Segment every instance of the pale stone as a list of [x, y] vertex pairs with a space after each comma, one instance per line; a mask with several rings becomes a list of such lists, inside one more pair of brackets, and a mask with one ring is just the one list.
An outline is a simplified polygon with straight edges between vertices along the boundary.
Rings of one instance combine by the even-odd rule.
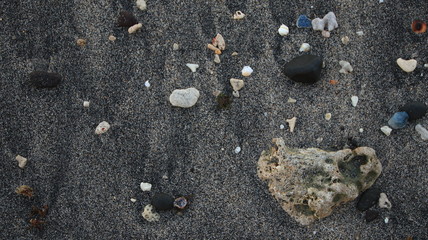
[[351, 99], [352, 106], [355, 107], [357, 106], [359, 100], [358, 96], [352, 96]]
[[198, 66], [200, 65], [196, 64], [187, 63], [186, 65], [192, 72], [196, 72], [196, 69], [200, 67]]
[[325, 119], [328, 120], [330, 120], [332, 116], [331, 113], [326, 113], [325, 115]]
[[146, 88], [149, 88], [151, 85], [149, 81], [147, 80], [144, 84]]
[[108, 122], [104, 121], [100, 123], [99, 123], [95, 130], [95, 133], [99, 135], [100, 134], [102, 134], [108, 131], [110, 127], [110, 124]]
[[380, 208], [384, 208], [391, 209], [392, 208], [392, 204], [391, 203], [388, 199], [386, 194], [385, 193], [381, 193], [380, 196], [379, 200], [378, 204], [379, 202], [379, 206]]
[[401, 58], [398, 58], [396, 62], [397, 62], [398, 66], [404, 71], [409, 73], [414, 71], [417, 65], [417, 61], [415, 59], [405, 60]]
[[141, 181], [140, 186], [141, 190], [144, 191], [151, 191], [152, 185], [153, 184], [142, 182]]
[[388, 126], [383, 126], [382, 128], [381, 126], [381, 130], [386, 136], [390, 136], [390, 135], [392, 131], [392, 129]]
[[250, 66], [244, 66], [241, 72], [242, 72], [242, 76], [248, 77], [249, 76], [252, 74], [253, 70]]
[[364, 34], [364, 32], [362, 31], [358, 31], [355, 33], [359, 36], [363, 36]]
[[147, 9], [147, 5], [145, 0], [137, 0], [136, 3], [137, 7], [141, 10], [143, 11]]
[[174, 106], [185, 108], [187, 108], [191, 107], [195, 105], [200, 95], [199, 91], [197, 89], [193, 88], [189, 88], [185, 89], [177, 89], [173, 91], [169, 98], [170, 103]]
[[84, 101], [83, 104], [84, 107], [87, 108], [90, 106], [90, 102], [88, 101]]
[[289, 103], [295, 103], [298, 101], [296, 99], [289, 97], [287, 101]]
[[135, 33], [136, 31], [142, 28], [142, 24], [141, 23], [137, 23], [139, 24], [136, 24], [128, 28], [128, 33], [131, 34]]
[[286, 119], [286, 123], [287, 122], [289, 126], [289, 130], [290, 132], [294, 132], [294, 130], [296, 123], [297, 118], [295, 117], [294, 117], [290, 119]]
[[350, 40], [348, 36], [344, 36], [344, 38], [343, 36], [341, 40], [343, 44], [347, 45], [348, 44]]
[[240, 148], [239, 146], [235, 148], [234, 152], [237, 154], [241, 152], [241, 146]]
[[130, 201], [134, 203], [137, 202], [137, 199], [133, 198], [131, 198]]
[[415, 130], [421, 135], [422, 140], [428, 140], [428, 130], [423, 127], [422, 125], [418, 124], [415, 126]]
[[234, 15], [233, 14], [233, 19], [237, 20], [242, 19], [245, 17], [245, 14], [240, 11], [236, 11]]
[[313, 19], [312, 22], [312, 26], [314, 30], [323, 31], [327, 25], [328, 32], [329, 31], [331, 31], [338, 27], [338, 25], [335, 14], [333, 12], [329, 12], [322, 18], [324, 19], [317, 18]]
[[285, 25], [283, 24], [279, 27], [278, 32], [281, 36], [285, 36], [289, 34], [289, 28]]
[[323, 30], [322, 32], [322, 36], [325, 38], [329, 38], [331, 34], [330, 33], [329, 31]]
[[114, 42], [117, 38], [115, 36], [111, 35], [110, 35], [108, 39], [110, 39], [108, 40]]
[[15, 159], [18, 161], [18, 165], [21, 169], [25, 169], [24, 168], [26, 165], [28, 160], [26, 160], [28, 159], [19, 155], [17, 155]]
[[221, 62], [220, 58], [218, 54], [214, 54], [214, 62], [218, 64]]
[[269, 191], [278, 201], [286, 212], [302, 225], [308, 225], [317, 220], [328, 216], [332, 214], [334, 208], [346, 202], [354, 200], [360, 193], [371, 187], [382, 171], [382, 167], [373, 149], [368, 147], [360, 147], [353, 150], [346, 149], [335, 152], [329, 152], [317, 148], [299, 149], [286, 146], [282, 137], [273, 139], [274, 146], [269, 151], [263, 151], [258, 162], [258, 175], [260, 179], [268, 182]]
[[225, 41], [222, 35], [221, 34], [217, 34], [215, 38], [213, 40], [213, 45], [218, 48], [218, 49], [222, 51], [225, 50], [226, 46]]
[[339, 61], [340, 66], [342, 67], [339, 71], [340, 73], [344, 73], [345, 74], [353, 72], [353, 69], [349, 62], [341, 60], [342, 61]]
[[230, 83], [234, 91], [238, 91], [242, 89], [244, 86], [244, 81], [240, 79], [232, 78], [230, 79]]
[[240, 96], [239, 91], [233, 91], [232, 94], [233, 96], [239, 98]]
[[307, 43], [303, 43], [300, 48], [299, 51], [300, 52], [308, 52], [311, 48], [309, 44]]
[[152, 205], [148, 204], [149, 205], [146, 205], [143, 212], [142, 213], [143, 218], [150, 222], [152, 222], [159, 221], [160, 217], [160, 215], [154, 211], [154, 209]]
[[179, 49], [179, 44], [175, 43], [173, 45], [173, 50], [176, 51]]

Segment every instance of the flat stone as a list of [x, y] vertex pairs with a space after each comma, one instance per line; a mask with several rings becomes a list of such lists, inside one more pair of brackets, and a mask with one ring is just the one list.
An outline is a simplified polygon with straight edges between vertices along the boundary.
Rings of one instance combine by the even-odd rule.
[[121, 11], [119, 14], [118, 21], [117, 19], [118, 25], [118, 26], [123, 27], [129, 28], [130, 27], [136, 24], [138, 24], [138, 22], [134, 15], [130, 12], [126, 11]]
[[168, 210], [173, 208], [174, 199], [171, 195], [163, 193], [158, 193], [154, 195], [151, 201], [151, 205], [152, 205], [158, 210]]
[[390, 209], [392, 208], [392, 204], [391, 203], [387, 197], [388, 196], [384, 193], [380, 193], [379, 203], [379, 207], [381, 208], [385, 208]]
[[425, 116], [427, 112], [428, 108], [425, 104], [425, 103], [417, 101], [413, 101], [405, 104], [400, 110], [406, 112], [409, 116], [409, 120], [416, 120], [421, 118]]
[[28, 159], [19, 155], [17, 155], [15, 159], [18, 161], [18, 165], [21, 169], [25, 169], [24, 168], [26, 165], [28, 160], [26, 160]]
[[312, 26], [311, 19], [310, 19], [305, 15], [300, 15], [297, 20], [296, 24], [298, 28], [311, 28]]
[[382, 171], [382, 167], [373, 149], [368, 147], [359, 147], [353, 150], [346, 149], [335, 152], [330, 152], [315, 148], [302, 149], [287, 147], [282, 137], [273, 139], [274, 146], [269, 150], [263, 151], [258, 162], [258, 175], [260, 179], [268, 182], [269, 191], [278, 201], [284, 210], [297, 221], [304, 225], [308, 225], [318, 219], [326, 217], [332, 214], [334, 208], [345, 202], [351, 201], [357, 197], [360, 193], [371, 187]]
[[320, 78], [321, 71], [322, 67], [322, 58], [318, 56], [307, 54], [309, 55], [304, 55], [297, 57], [293, 59], [284, 66], [284, 74], [294, 81], [296, 82], [309, 83], [313, 83], [317, 82]]
[[34, 87], [39, 88], [51, 88], [55, 87], [61, 82], [62, 78], [58, 73], [53, 73], [42, 71], [34, 71], [30, 73], [29, 84]]
[[428, 140], [428, 130], [421, 125], [419, 124], [418, 123], [415, 127], [415, 129], [421, 136], [422, 140]]
[[405, 112], [397, 112], [389, 119], [388, 124], [392, 129], [399, 129], [404, 128], [407, 124], [409, 117], [409, 115]]
[[234, 91], [238, 91], [244, 87], [244, 81], [240, 79], [232, 78], [230, 79], [230, 83]]
[[366, 211], [377, 203], [378, 203], [381, 191], [379, 189], [375, 188], [370, 188], [362, 194], [357, 204], [357, 209], [361, 211]]
[[186, 89], [177, 89], [173, 91], [169, 98], [170, 103], [174, 106], [185, 108], [189, 108], [195, 105], [200, 95], [199, 91], [197, 89], [193, 88], [188, 88]]
[[414, 71], [417, 65], [417, 61], [413, 59], [407, 60], [401, 59], [403, 58], [398, 58], [396, 62], [397, 62], [398, 66], [404, 71], [409, 73]]

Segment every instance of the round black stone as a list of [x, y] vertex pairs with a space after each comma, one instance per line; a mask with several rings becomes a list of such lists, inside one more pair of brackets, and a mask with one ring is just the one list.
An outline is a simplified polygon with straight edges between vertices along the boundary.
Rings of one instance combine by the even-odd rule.
[[154, 195], [151, 201], [151, 205], [152, 205], [158, 210], [168, 210], [173, 208], [174, 199], [171, 195], [163, 193], [158, 193]]
[[378, 218], [379, 216], [379, 212], [374, 210], [367, 210], [365, 213], [365, 218], [367, 222], [370, 222]]
[[409, 116], [409, 120], [415, 120], [424, 117], [427, 112], [428, 108], [425, 104], [425, 103], [417, 101], [413, 101], [404, 105], [400, 110], [406, 112]]
[[121, 11], [118, 18], [118, 25], [121, 27], [128, 27], [128, 28], [138, 23], [137, 20], [133, 14], [127, 11]]
[[361, 211], [363, 211], [367, 210], [378, 202], [380, 195], [381, 191], [379, 189], [375, 188], [371, 188], [362, 193], [362, 194], [357, 204], [357, 209]]
[[298, 82], [307, 83], [315, 83], [320, 79], [320, 75], [322, 67], [322, 58], [318, 56], [312, 55], [303, 55], [293, 59], [289, 62], [285, 64], [284, 69], [284, 74], [294, 81]]
[[62, 78], [60, 74], [55, 73], [51, 73], [43, 71], [34, 71], [30, 73], [29, 82], [29, 84], [35, 87], [40, 88], [51, 88], [55, 87], [60, 83]]

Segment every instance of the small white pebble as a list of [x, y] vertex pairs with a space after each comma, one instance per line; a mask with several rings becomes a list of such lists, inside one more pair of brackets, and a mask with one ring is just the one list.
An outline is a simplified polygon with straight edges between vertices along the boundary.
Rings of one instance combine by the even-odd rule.
[[134, 203], [138, 200], [134, 198], [131, 198], [130, 201]]
[[379, 3], [383, 3], [385, 1], [383, 0], [379, 0]]
[[290, 119], [286, 119], [286, 123], [287, 122], [289, 126], [289, 130], [290, 132], [294, 132], [294, 130], [296, 123], [297, 118], [295, 117], [294, 117]]
[[151, 86], [148, 80], [147, 80], [144, 85], [145, 85], [146, 88], [149, 88]]
[[142, 28], [142, 24], [141, 23], [137, 23], [139, 24], [136, 24], [128, 28], [128, 33], [131, 34], [135, 33], [136, 31]]
[[221, 62], [220, 57], [218, 54], [214, 54], [214, 62], [218, 64]]
[[248, 77], [249, 76], [253, 73], [253, 69], [249, 66], [244, 66], [241, 72], [242, 72], [242, 76]]
[[424, 66], [426, 68], [428, 68], [428, 63], [425, 63]]
[[18, 161], [18, 165], [22, 170], [26, 165], [28, 160], [26, 160], [28, 159], [19, 155], [17, 155], [15, 159]]
[[239, 146], [235, 148], [234, 152], [237, 154], [241, 152], [241, 146], [240, 148]]
[[290, 97], [289, 97], [287, 101], [289, 103], [296, 103], [297, 101], [297, 100]]
[[363, 36], [364, 35], [363, 31], [358, 31], [355, 33], [359, 36]]
[[359, 99], [358, 96], [352, 96], [351, 98], [351, 102], [353, 107], [356, 107]]
[[285, 36], [289, 34], [289, 28], [285, 25], [283, 24], [279, 27], [278, 32], [281, 36]]
[[385, 224], [388, 224], [389, 222], [389, 218], [387, 217], [386, 216], [384, 220]]
[[143, 11], [147, 9], [147, 5], [145, 0], [137, 0], [136, 3], [137, 7], [141, 10]]
[[167, 175], [163, 175], [162, 178], [162, 179], [167, 180], [168, 178], [168, 176]]
[[282, 123], [280, 126], [280, 129], [284, 129], [285, 127]]
[[359, 131], [361, 133], [363, 133], [364, 129], [362, 128], [360, 128]]
[[331, 113], [326, 113], [325, 115], [325, 119], [328, 120], [330, 120], [332, 116]]
[[238, 52], [234, 52], [230, 55], [233, 56], [238, 56], [239, 55]]
[[422, 125], [418, 124], [415, 127], [415, 129], [420, 135], [422, 139], [422, 140], [426, 141], [424, 140], [428, 140], [428, 130], [423, 127]]
[[95, 133], [99, 135], [100, 134], [102, 134], [108, 131], [110, 127], [110, 124], [108, 122], [104, 121], [100, 123], [99, 124], [96, 128], [95, 131]]
[[263, 113], [266, 118], [268, 114], [267, 112], [266, 112]]
[[140, 185], [141, 190], [144, 191], [150, 191], [152, 187], [152, 184], [143, 182], [141, 182]]
[[324, 138], [320, 137], [315, 140], [319, 143], [320, 143], [324, 140], [322, 139]]
[[114, 42], [117, 38], [115, 36], [111, 35], [110, 35], [108, 39], [110, 39], [108, 40]]
[[303, 43], [300, 48], [299, 51], [300, 52], [308, 52], [311, 48], [309, 44], [307, 43]]
[[179, 49], [179, 45], [176, 43], [174, 43], [173, 46], [173, 50], [175, 51]]
[[383, 126], [382, 128], [381, 126], [381, 130], [386, 136], [390, 136], [390, 135], [392, 131], [392, 129], [388, 126]]
[[186, 65], [192, 72], [196, 72], [196, 69], [200, 67], [199, 66], [198, 64], [187, 63]]
[[245, 14], [240, 11], [236, 11], [234, 15], [233, 14], [233, 19], [237, 20], [242, 19], [245, 17]]
[[90, 106], [90, 102], [88, 101], [84, 101], [83, 104], [84, 107], [88, 108]]
[[347, 44], [348, 44], [350, 40], [348, 36], [344, 36], [343, 38], [342, 36], [342, 40], [341, 38], [342, 43], [346, 45]]

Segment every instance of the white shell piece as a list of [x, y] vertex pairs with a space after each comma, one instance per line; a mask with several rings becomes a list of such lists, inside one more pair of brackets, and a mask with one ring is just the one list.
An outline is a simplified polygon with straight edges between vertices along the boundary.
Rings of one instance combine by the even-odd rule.
[[17, 154], [16, 159], [18, 161], [18, 165], [22, 170], [26, 165], [28, 160], [26, 160], [28, 159], [19, 155], [18, 156]]
[[356, 107], [359, 99], [358, 96], [352, 96], [351, 98], [351, 102], [353, 107]]
[[244, 66], [242, 70], [242, 75], [246, 77], [250, 76], [253, 72], [253, 69], [249, 66]]
[[297, 118], [296, 117], [292, 117], [294, 118], [288, 119], [285, 121], [287, 122], [289, 126], [289, 130], [290, 132], [294, 132], [294, 130], [296, 123]]
[[307, 43], [303, 43], [300, 48], [299, 51], [302, 52], [308, 52], [311, 48], [309, 44]]
[[149, 205], [146, 205], [143, 212], [142, 213], [143, 218], [150, 222], [152, 222], [159, 221], [160, 217], [160, 215], [154, 211], [154, 207], [152, 205], [148, 204]]
[[196, 72], [196, 69], [200, 67], [199, 66], [198, 64], [187, 63], [186, 65], [192, 72]]
[[428, 140], [428, 130], [423, 127], [422, 125], [418, 124], [415, 126], [415, 130], [421, 135], [422, 140]]
[[108, 122], [104, 121], [100, 123], [99, 124], [96, 128], [95, 131], [96, 134], [102, 134], [108, 131], [110, 127], [110, 124]]
[[147, 80], [144, 85], [145, 85], [146, 88], [149, 88], [151, 85], [148, 80]]
[[237, 20], [242, 19], [245, 17], [245, 14], [240, 11], [236, 11], [234, 15], [233, 14], [233, 19]]
[[386, 136], [390, 136], [390, 135], [392, 131], [392, 129], [388, 126], [383, 126], [382, 128], [381, 126], [381, 130]]
[[137, 0], [136, 3], [137, 7], [141, 10], [143, 11], [147, 9], [147, 5], [145, 0]]
[[330, 120], [332, 116], [331, 113], [326, 113], [325, 115], [325, 119], [328, 120]]
[[384, 208], [391, 209], [392, 208], [392, 204], [391, 203], [388, 199], [386, 194], [385, 193], [381, 193], [380, 195], [379, 202], [379, 206], [380, 208]]
[[235, 148], [234, 152], [237, 154], [240, 152], [241, 152], [241, 146], [240, 148], [239, 146]]
[[339, 71], [340, 73], [344, 73], [345, 74], [353, 72], [353, 69], [349, 62], [341, 60], [342, 61], [339, 61], [340, 66], [342, 67]]
[[283, 24], [279, 27], [278, 32], [281, 36], [285, 36], [289, 34], [289, 28], [285, 25]]
[[144, 191], [150, 191], [152, 187], [152, 184], [143, 182], [141, 182], [140, 185], [141, 190]]

